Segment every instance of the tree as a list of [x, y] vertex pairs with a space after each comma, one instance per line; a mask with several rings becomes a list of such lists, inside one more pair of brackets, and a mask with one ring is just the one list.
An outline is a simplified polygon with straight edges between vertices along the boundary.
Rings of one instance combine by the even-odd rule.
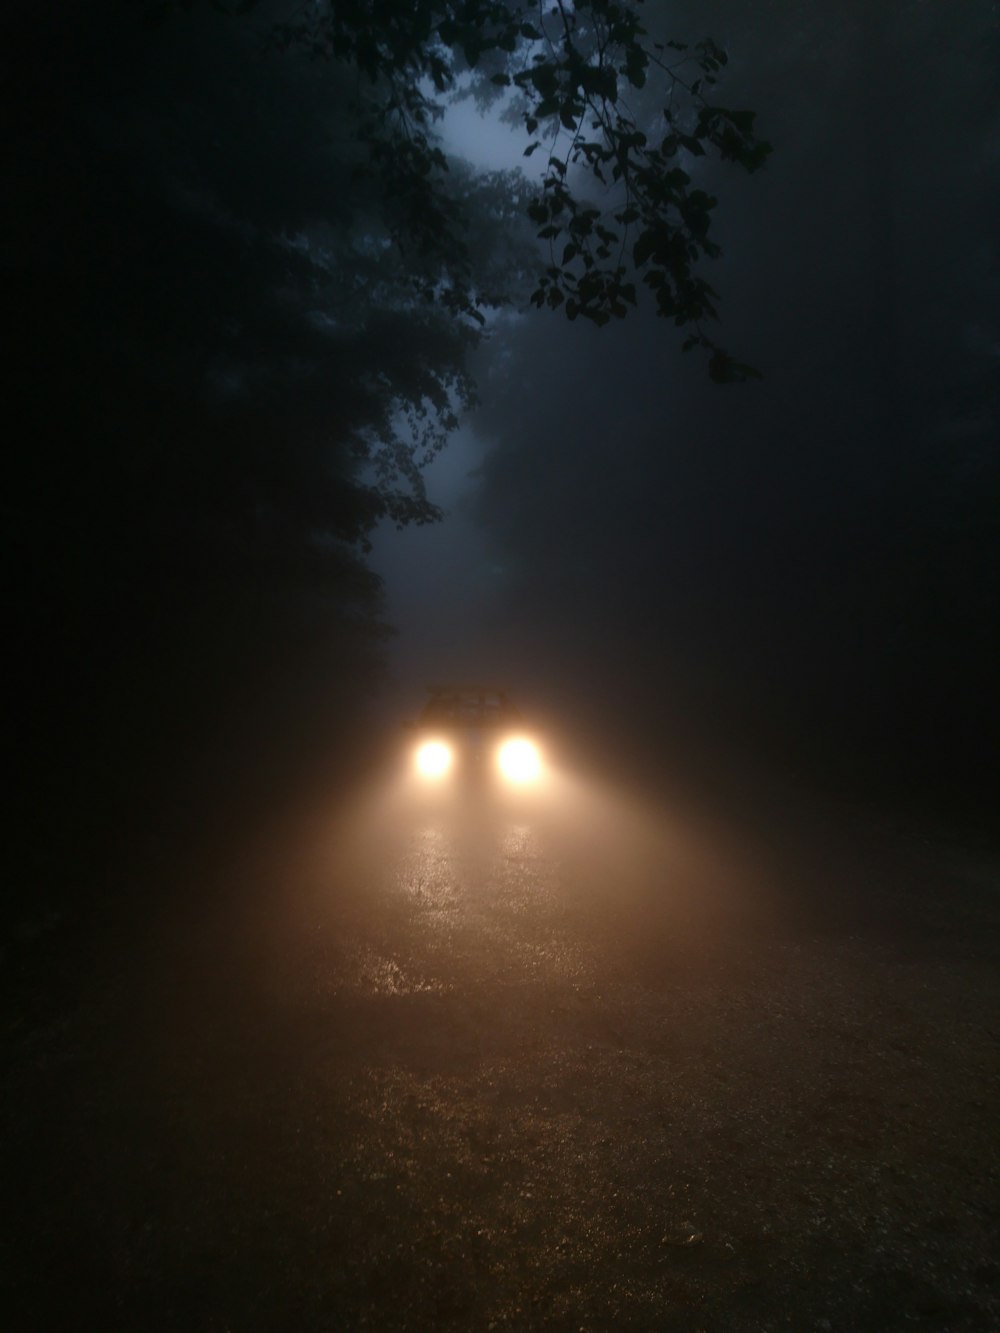
[[[444, 106], [464, 82], [483, 105], [504, 98], [506, 118], [521, 124], [527, 135], [526, 159], [541, 148], [548, 155], [541, 185], [526, 206], [548, 253], [530, 300], [603, 325], [638, 303], [636, 277], [651, 291], [658, 313], [690, 331], [682, 345], [706, 349], [710, 376], [721, 383], [757, 374], [723, 350], [708, 333], [708, 322], [717, 318], [717, 294], [701, 272], [703, 261], [720, 255], [710, 226], [717, 199], [699, 185], [693, 161], [711, 154], [755, 172], [766, 160], [771, 146], [756, 136], [753, 111], [728, 109], [714, 101], [715, 85], [728, 56], [711, 38], [694, 44], [654, 40], [642, 22], [640, 4], [608, 0], [526, 7], [504, 0], [431, 0], [342, 4], [326, 0], [295, 9], [271, 28], [274, 41], [356, 70], [361, 77], [353, 106], [357, 131], [369, 154], [363, 169], [381, 180], [390, 230], [400, 247], [414, 246], [421, 259], [445, 253], [452, 257], [446, 282], [423, 273], [424, 290], [455, 312], [482, 323], [482, 306], [492, 302], [463, 263], [470, 220], [444, 185], [449, 165], [433, 133]], [[631, 105], [654, 79], [660, 94], [656, 115], [639, 116]], [[240, 13], [259, 8], [260, 0], [214, 0], [214, 8]], [[167, 0], [154, 13], [193, 9], [197, 0]]]
[[[7, 88], [17, 104], [7, 187], [18, 205], [5, 215], [13, 443], [6, 460], [5, 601], [21, 759], [45, 782], [77, 763], [84, 773], [102, 756], [125, 772], [121, 751], [207, 735], [224, 713], [263, 728], [268, 700], [290, 699], [315, 729], [318, 697], [347, 715], [377, 668], [383, 636], [380, 582], [364, 565], [365, 544], [378, 521], [426, 523], [438, 514], [423, 485], [422, 463], [440, 448], [472, 390], [464, 357], [478, 330], [420, 294], [421, 268], [392, 245], [379, 181], [354, 179], [363, 150], [345, 129], [350, 88], [331, 70], [265, 50], [258, 29], [206, 13], [153, 31], [125, 21], [117, 4], [71, 6], [58, 17], [23, 10], [11, 39], [21, 56]], [[494, 287], [507, 263], [513, 208], [503, 175], [475, 178], [454, 168], [449, 188], [478, 223], [480, 286]]]
[[[421, 465], [441, 447], [473, 390], [466, 360], [492, 310], [520, 302], [534, 257], [531, 223], [551, 251], [534, 300], [601, 323], [636, 299], [628, 263], [637, 264], [660, 308], [711, 348], [713, 374], [724, 380], [745, 373], [703, 334], [714, 296], [696, 266], [714, 252], [708, 229], [714, 201], [698, 189], [686, 158], [711, 149], [753, 168], [764, 157], [748, 119], [705, 100], [725, 57], [712, 44], [673, 56], [647, 42], [634, 11], [598, 3], [536, 19], [501, 5], [319, 5], [297, 10], [286, 0], [207, 5], [183, 0], [133, 11], [79, 1], [54, 13], [23, 5], [10, 22], [8, 194], [18, 204], [5, 214], [8, 326], [16, 332], [9, 417], [20, 429], [7, 468], [5, 595], [23, 754], [44, 778], [60, 754], [114, 754], [113, 733], [142, 748], [146, 728], [199, 735], [223, 700], [233, 713], [246, 681], [309, 680], [303, 699], [337, 675], [345, 701], [378, 658], [381, 586], [364, 564], [365, 545], [377, 522], [424, 523], [438, 514], [423, 485]], [[462, 88], [503, 99], [528, 131], [550, 133], [545, 180], [533, 191], [518, 173], [477, 174], [448, 161], [433, 135], [439, 103]], [[657, 142], [627, 109], [625, 93], [641, 86], [649, 69], [673, 81]], [[607, 184], [603, 212], [583, 186]]]

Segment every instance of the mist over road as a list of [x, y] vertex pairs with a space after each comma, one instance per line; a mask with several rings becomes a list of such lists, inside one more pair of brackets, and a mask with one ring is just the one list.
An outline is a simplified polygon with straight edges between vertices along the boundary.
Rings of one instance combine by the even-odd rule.
[[989, 866], [955, 843], [920, 839], [819, 806], [747, 832], [687, 808], [623, 797], [581, 777], [554, 777], [541, 797], [516, 802], [468, 792], [430, 799], [394, 775], [346, 804], [318, 803], [306, 815], [254, 830], [171, 897], [153, 897], [79, 972], [74, 1002], [61, 1011], [21, 1015], [6, 1137], [20, 1216], [5, 1300], [18, 1329], [585, 1329], [983, 1329], [997, 1323], [998, 915]]

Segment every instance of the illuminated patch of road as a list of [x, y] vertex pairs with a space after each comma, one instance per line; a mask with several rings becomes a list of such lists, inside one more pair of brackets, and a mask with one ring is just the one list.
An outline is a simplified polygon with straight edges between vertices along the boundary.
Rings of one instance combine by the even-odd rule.
[[[919, 1301], [933, 1298], [957, 1327], [996, 1327], [997, 1304], [985, 1286], [969, 1305], [970, 1266], [995, 1263], [989, 1194], [995, 1162], [996, 1098], [984, 1075], [995, 1063], [995, 1038], [975, 1016], [995, 1012], [996, 973], [905, 963], [864, 939], [820, 939], [777, 928], [750, 932], [743, 914], [756, 886], [727, 866], [718, 845], [680, 829], [669, 811], [645, 812], [567, 779], [547, 806], [416, 800], [401, 788], [377, 793], [326, 834], [307, 875], [276, 866], [281, 892], [262, 896], [259, 934], [246, 951], [243, 987], [220, 973], [218, 996], [232, 1007], [232, 1026], [184, 1024], [164, 1096], [173, 1106], [170, 1137], [206, 1137], [216, 1160], [232, 1161], [232, 1141], [253, 1107], [253, 1144], [281, 1160], [258, 1192], [263, 1251], [297, 1228], [311, 1255], [294, 1285], [316, 1291], [317, 1327], [480, 1328], [714, 1328], [811, 1327], [818, 1308], [838, 1329], [896, 1326], [864, 1293], [886, 1290], [909, 1324], [921, 1322]], [[241, 1095], [202, 1100], [205, 1071], [222, 1069]], [[213, 981], [231, 937], [203, 951]]]

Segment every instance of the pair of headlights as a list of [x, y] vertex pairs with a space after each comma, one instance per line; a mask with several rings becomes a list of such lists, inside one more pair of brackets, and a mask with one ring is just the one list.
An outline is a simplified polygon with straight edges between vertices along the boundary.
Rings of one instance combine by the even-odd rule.
[[[531, 741], [521, 738], [511, 738], [502, 743], [497, 750], [496, 759], [500, 773], [508, 780], [515, 783], [531, 782], [539, 777], [541, 772], [541, 757], [537, 747]], [[430, 778], [443, 778], [454, 765], [455, 755], [454, 748], [445, 741], [429, 740], [420, 745], [416, 754], [417, 770], [424, 776]]]

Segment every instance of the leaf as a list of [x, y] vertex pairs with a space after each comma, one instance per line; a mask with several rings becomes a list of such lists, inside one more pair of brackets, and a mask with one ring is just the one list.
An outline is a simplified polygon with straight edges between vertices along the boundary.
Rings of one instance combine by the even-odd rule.
[[524, 157], [530, 157], [540, 146], [540, 142], [536, 141], [528, 145], [523, 154]]
[[708, 364], [708, 373], [713, 382], [721, 384], [744, 382], [749, 379], [762, 379], [761, 373], [753, 367], [735, 360], [730, 355], [720, 348], [715, 348]]
[[748, 110], [739, 111], [731, 110], [725, 113], [730, 122], [734, 125], [742, 132], [748, 135], [752, 133], [755, 119], [755, 112]]
[[633, 262], [636, 268], [640, 268], [656, 251], [659, 238], [656, 232], [650, 228], [643, 232], [637, 239], [633, 247]]
[[642, 88], [646, 81], [646, 69], [648, 65], [648, 57], [641, 47], [633, 46], [628, 51], [626, 57], [625, 73], [633, 87]]

